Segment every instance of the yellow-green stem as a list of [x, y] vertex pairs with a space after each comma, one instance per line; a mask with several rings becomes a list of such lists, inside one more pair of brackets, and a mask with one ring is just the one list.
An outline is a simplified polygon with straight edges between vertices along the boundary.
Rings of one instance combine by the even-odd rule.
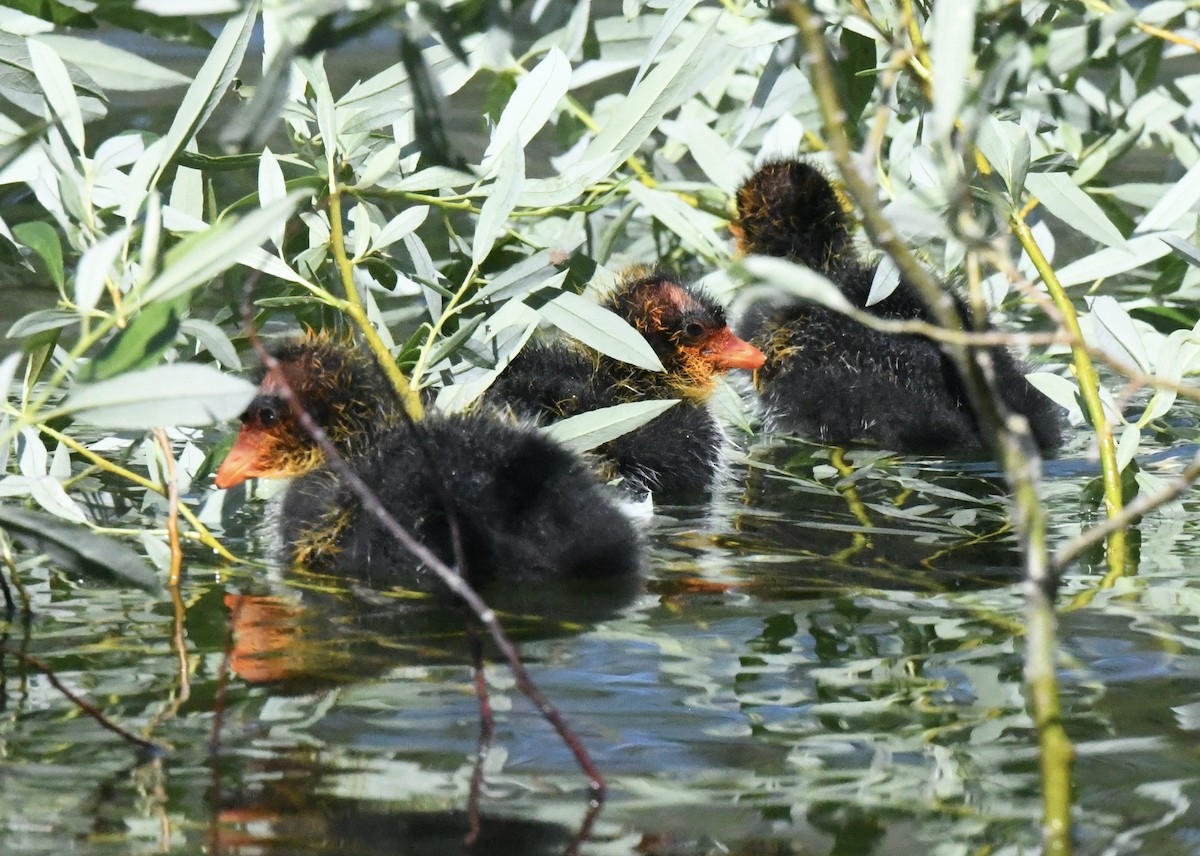
[[[64, 445], [73, 452], [89, 461], [99, 469], [124, 479], [165, 497], [167, 493], [165, 489], [151, 480], [116, 464], [106, 459], [87, 448], [73, 438], [59, 432], [45, 424], [37, 425], [39, 431]], [[187, 506], [179, 503], [179, 512], [190, 525], [197, 540], [228, 561], [237, 562], [241, 561], [224, 547], [207, 529]]]
[[392, 383], [410, 417], [419, 421], [423, 416], [423, 407], [418, 394], [400, 369], [368, 317], [353, 279], [353, 266], [346, 252], [342, 225], [341, 190], [331, 174], [329, 198], [330, 228], [330, 242], [335, 261], [347, 299], [345, 311], [359, 330], [381, 367]]
[[[1072, 356], [1076, 377], [1089, 420], [1096, 435], [1101, 467], [1107, 516], [1111, 518], [1121, 513], [1123, 504], [1120, 472], [1117, 463], [1115, 443], [1099, 394], [1099, 379], [1086, 347], [1074, 307], [1024, 219], [1018, 214], [1013, 220], [1014, 232], [1044, 283], [1072, 339]], [[1107, 557], [1108, 573], [1115, 577], [1123, 574], [1126, 554], [1125, 529], [1117, 529], [1109, 534], [1107, 541]]]
[[441, 332], [446, 322], [459, 310], [465, 296], [478, 272], [478, 265], [472, 264], [460, 287], [444, 307], [439, 318], [433, 324], [423, 346], [420, 351], [413, 373], [414, 381], [419, 384], [424, 373], [429, 355], [438, 336]]

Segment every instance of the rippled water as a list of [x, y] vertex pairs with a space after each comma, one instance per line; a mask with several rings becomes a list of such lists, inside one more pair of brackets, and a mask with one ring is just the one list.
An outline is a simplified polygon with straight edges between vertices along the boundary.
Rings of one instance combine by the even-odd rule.
[[[1020, 572], [992, 466], [848, 453], [849, 476], [838, 474], [828, 450], [778, 438], [755, 444], [708, 507], [662, 508], [648, 528], [650, 567], [634, 588], [507, 592], [501, 605], [535, 680], [577, 730], [610, 782], [611, 794], [578, 852], [592, 854], [945, 854], [1033, 852], [1039, 845], [1038, 745], [1023, 695]], [[486, 669], [498, 730], [487, 764], [478, 837], [464, 845], [479, 720], [460, 617], [407, 599], [352, 590], [340, 581], [218, 563], [192, 552], [181, 594], [188, 694], [181, 702], [180, 656], [171, 643], [175, 611], [169, 599], [68, 579], [47, 565], [21, 568], [37, 611], [31, 621], [0, 624], [8, 646], [35, 657], [115, 721], [171, 747], [157, 762], [142, 766], [130, 746], [84, 715], [28, 663], [0, 657], [0, 851], [7, 853], [155, 853], [535, 854], [568, 852], [587, 813], [585, 782], [569, 753], [498, 664]], [[1141, 523], [1137, 573], [1102, 591], [1100, 567], [1075, 567], [1061, 591], [1061, 671], [1065, 725], [1078, 750], [1075, 795], [1079, 852], [1181, 854], [1200, 852], [1200, 767], [1197, 756], [1200, 587], [1193, 581], [1195, 498]], [[1046, 469], [1055, 547], [1096, 516], [1079, 495], [1094, 473], [1080, 442]], [[263, 505], [251, 502], [230, 519], [226, 539], [240, 550], [262, 551], [253, 529]], [[1145, 466], [1166, 475], [1183, 467], [1195, 447], [1162, 448]]]

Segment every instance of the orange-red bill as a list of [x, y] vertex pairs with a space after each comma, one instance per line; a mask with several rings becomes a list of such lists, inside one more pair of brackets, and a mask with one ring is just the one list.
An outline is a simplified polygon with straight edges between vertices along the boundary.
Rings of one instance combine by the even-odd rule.
[[754, 370], [760, 368], [766, 361], [765, 355], [758, 348], [734, 335], [730, 328], [726, 327], [714, 335], [706, 345], [705, 351], [711, 364], [716, 368], [721, 370], [738, 369]]
[[265, 449], [268, 444], [265, 434], [262, 430], [243, 425], [234, 444], [220, 466], [215, 477], [215, 485], [221, 489], [227, 489], [255, 477], [269, 477], [276, 475], [266, 463]]

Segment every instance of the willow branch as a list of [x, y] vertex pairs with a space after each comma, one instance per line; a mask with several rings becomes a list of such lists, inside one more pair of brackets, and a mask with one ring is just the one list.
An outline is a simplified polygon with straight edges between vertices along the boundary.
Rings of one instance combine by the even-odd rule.
[[423, 408], [419, 396], [399, 367], [368, 317], [353, 277], [353, 266], [346, 253], [344, 232], [342, 222], [341, 189], [335, 177], [331, 174], [329, 195], [330, 233], [330, 244], [347, 300], [344, 310], [359, 330], [379, 365], [391, 382], [410, 417], [418, 420], [423, 417]]
[[[1101, 467], [1107, 517], [1111, 518], [1120, 514], [1123, 503], [1121, 478], [1112, 431], [1099, 394], [1099, 380], [1086, 348], [1082, 344], [1084, 340], [1075, 310], [1049, 262], [1041, 250], [1024, 219], [1018, 215], [1013, 218], [1014, 232], [1042, 279], [1061, 316], [1062, 322], [1072, 337], [1072, 355], [1080, 393], [1097, 439]], [[1121, 528], [1109, 530], [1106, 556], [1110, 574], [1119, 575], [1123, 573], [1126, 550], [1125, 533]]]
[[[1043, 788], [1044, 840], [1047, 852], [1058, 854], [1070, 852], [1070, 782], [1073, 751], [1062, 727], [1054, 662], [1056, 646], [1053, 606], [1056, 579], [1048, 572], [1045, 519], [1037, 493], [1041, 462], [1025, 418], [1007, 414], [989, 370], [990, 356], [985, 350], [973, 353], [963, 344], [948, 342], [943, 346], [964, 380], [970, 401], [1002, 465], [1012, 496], [1015, 531], [1022, 549], [1026, 572], [1028, 641], [1025, 666], [1039, 738]], [[846, 113], [840, 101], [823, 35], [823, 22], [803, 4], [793, 3], [787, 7], [800, 30], [829, 145], [847, 190], [862, 212], [864, 226], [873, 241], [890, 255], [939, 325], [961, 333], [964, 326], [950, 294], [917, 262], [884, 216], [873, 189], [856, 167], [845, 127]]]
[[[165, 497], [167, 493], [163, 486], [153, 481], [114, 463], [97, 454], [73, 438], [58, 431], [43, 423], [36, 426], [40, 432], [65, 445], [75, 453], [86, 459], [98, 468], [127, 480], [139, 486]], [[243, 562], [227, 550], [208, 530], [185, 504], [179, 503], [178, 510], [193, 530], [193, 536], [205, 546], [213, 550], [225, 560], [238, 563]]]

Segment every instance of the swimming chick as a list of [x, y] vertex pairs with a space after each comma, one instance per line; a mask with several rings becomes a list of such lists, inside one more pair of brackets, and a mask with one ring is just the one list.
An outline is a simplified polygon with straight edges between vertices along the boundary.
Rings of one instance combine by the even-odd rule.
[[362, 506], [360, 500], [301, 425], [280, 390], [286, 382], [300, 404], [328, 434], [333, 445], [389, 512], [448, 565], [455, 562], [450, 521], [457, 522], [465, 565], [459, 570], [473, 585], [561, 578], [599, 578], [633, 573], [639, 566], [639, 543], [635, 531], [579, 458], [535, 430], [482, 411], [464, 415], [430, 415], [415, 424], [408, 423], [389, 383], [371, 356], [351, 343], [312, 334], [287, 340], [273, 350], [277, 365], [264, 375], [258, 394], [244, 414], [238, 438], [216, 474], [217, 487], [228, 488], [252, 477], [293, 478], [277, 511], [285, 561], [315, 570], [356, 576], [374, 582], [437, 592], [437, 577], [413, 558]]
[[[873, 330], [833, 310], [795, 298], [764, 298], [752, 303], [739, 323], [739, 331], [764, 352], [766, 361], [754, 377], [768, 427], [835, 444], [867, 443], [894, 451], [933, 454], [980, 453], [988, 448], [958, 369], [935, 341], [917, 334], [892, 334]], [[881, 318], [932, 320], [910, 282], [902, 280], [890, 296], [870, 307], [866, 306], [876, 266], [863, 261], [855, 250], [847, 217], [831, 184], [818, 168], [794, 158], [763, 164], [737, 192], [737, 218], [731, 227], [741, 253], [776, 256], [799, 262], [828, 277], [852, 304]], [[1055, 451], [1062, 442], [1063, 421], [1060, 409], [1024, 378], [1025, 368], [1005, 347], [990, 347], [997, 385], [1008, 409], [1026, 416], [1038, 446], [1045, 454]], [[971, 312], [955, 294], [953, 302], [967, 330], [973, 327]]]
[[523, 417], [546, 423], [626, 402], [673, 398], [680, 401], [654, 420], [596, 449], [610, 476], [621, 475], [635, 488], [653, 491], [657, 498], [677, 496], [706, 490], [721, 459], [724, 431], [707, 405], [719, 377], [731, 369], [755, 369], [763, 364], [763, 353], [731, 332], [722, 307], [704, 293], [665, 273], [638, 267], [629, 270], [603, 304], [644, 335], [665, 369], [661, 372], [644, 369], [605, 355], [572, 341], [560, 340], [529, 346], [514, 360], [490, 389], [486, 399]]

